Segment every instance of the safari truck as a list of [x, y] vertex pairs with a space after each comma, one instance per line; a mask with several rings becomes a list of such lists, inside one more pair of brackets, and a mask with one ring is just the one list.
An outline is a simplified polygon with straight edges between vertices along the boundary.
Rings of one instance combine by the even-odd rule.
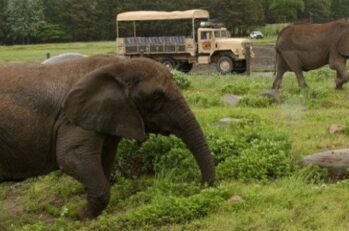
[[[116, 18], [117, 30], [117, 54], [130, 57], [143, 56], [151, 58], [162, 63], [171, 69], [174, 68], [184, 72], [189, 72], [192, 68], [193, 64], [206, 64], [215, 63], [218, 71], [222, 74], [234, 72], [241, 73], [245, 72], [249, 63], [246, 55], [253, 56], [250, 40], [243, 38], [230, 38], [230, 33], [221, 23], [217, 23], [209, 20], [209, 13], [205, 10], [195, 9], [193, 10], [168, 12], [162, 11], [138, 11], [126, 12], [118, 14]], [[141, 36], [137, 30], [137, 24], [143, 21], [149, 21], [162, 22], [165, 20], [190, 20], [189, 31], [189, 35], [163, 36]], [[129, 36], [122, 36], [120, 33], [120, 25], [124, 22], [129, 22], [134, 26], [129, 26], [129, 31], [133, 27], [133, 32], [128, 31]]]

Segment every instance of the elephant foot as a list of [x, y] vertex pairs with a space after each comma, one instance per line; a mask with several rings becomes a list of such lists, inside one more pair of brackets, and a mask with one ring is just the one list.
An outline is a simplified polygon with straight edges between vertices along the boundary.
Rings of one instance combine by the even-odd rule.
[[84, 207], [80, 209], [77, 215], [77, 218], [81, 221], [88, 221], [95, 218], [96, 217], [98, 216], [96, 215], [95, 215], [86, 207]]

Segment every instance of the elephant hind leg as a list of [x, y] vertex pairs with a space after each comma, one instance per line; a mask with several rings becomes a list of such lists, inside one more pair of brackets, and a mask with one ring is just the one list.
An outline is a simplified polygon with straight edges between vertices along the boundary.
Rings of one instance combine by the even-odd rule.
[[282, 80], [283, 76], [286, 71], [287, 67], [287, 65], [280, 54], [276, 54], [276, 63], [275, 68], [276, 68], [275, 72], [276, 72], [275, 80], [274, 80], [272, 88], [275, 89], [279, 89], [281, 88]]
[[79, 215], [81, 219], [89, 219], [97, 217], [108, 205], [110, 198], [110, 185], [105, 175], [102, 164], [101, 157], [103, 142], [103, 137], [91, 131], [87, 131], [71, 125], [63, 125], [58, 132], [57, 143], [57, 161], [61, 170], [74, 178], [86, 186], [87, 194], [87, 207], [81, 210]]
[[308, 86], [305, 81], [304, 76], [302, 71], [295, 71], [296, 76], [298, 81], [298, 85], [302, 88], [308, 88]]
[[273, 84], [272, 89], [279, 89], [281, 88], [282, 80], [283, 76], [285, 72], [284, 70], [278, 70], [276, 74], [275, 80], [274, 80]]
[[344, 57], [342, 57], [336, 54], [332, 55], [331, 55], [329, 62], [329, 65], [331, 69], [336, 70], [337, 74], [336, 83], [336, 89], [343, 89], [343, 85], [349, 80], [349, 76], [347, 71], [346, 68], [346, 58]]
[[347, 82], [348, 82], [349, 78], [348, 73], [346, 69], [346, 60], [344, 60], [344, 62], [337, 67], [337, 72], [336, 85], [336, 89], [343, 89], [343, 85]]

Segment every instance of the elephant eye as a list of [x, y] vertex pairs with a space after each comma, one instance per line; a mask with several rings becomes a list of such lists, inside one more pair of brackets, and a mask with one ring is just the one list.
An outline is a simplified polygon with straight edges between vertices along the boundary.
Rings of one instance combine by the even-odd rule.
[[151, 102], [149, 110], [153, 112], [159, 111], [162, 107], [164, 103], [165, 99], [165, 93], [163, 91], [157, 90], [158, 91], [154, 91], [151, 96]]
[[157, 100], [162, 99], [165, 95], [165, 93], [164, 92], [160, 90], [157, 90], [152, 93], [152, 98], [153, 100]]

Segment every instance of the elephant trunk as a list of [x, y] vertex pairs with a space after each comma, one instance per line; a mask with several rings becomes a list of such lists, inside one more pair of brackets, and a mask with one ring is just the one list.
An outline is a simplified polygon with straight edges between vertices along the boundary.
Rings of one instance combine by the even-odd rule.
[[171, 120], [175, 122], [177, 129], [175, 129], [174, 133], [177, 137], [181, 138], [186, 145], [188, 149], [192, 152], [198, 165], [200, 169], [203, 183], [208, 183], [211, 187], [214, 183], [215, 179], [215, 169], [214, 160], [209, 147], [202, 130], [200, 126], [193, 113], [182, 98], [172, 105], [174, 110], [170, 114]]

